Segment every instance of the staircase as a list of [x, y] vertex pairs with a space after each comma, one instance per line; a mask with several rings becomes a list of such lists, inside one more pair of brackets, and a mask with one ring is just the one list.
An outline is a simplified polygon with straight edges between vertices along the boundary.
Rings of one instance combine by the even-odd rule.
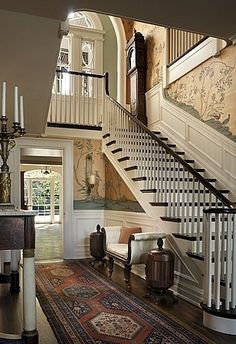
[[[193, 279], [201, 289], [201, 284], [195, 277], [192, 269], [197, 267], [204, 277], [203, 294], [201, 306], [204, 312], [203, 321], [205, 325], [215, 330], [236, 335], [236, 209], [235, 204], [231, 199], [230, 191], [224, 188], [216, 179], [212, 177], [173, 142], [159, 131], [151, 131], [118, 103], [109, 96], [107, 75], [97, 75], [72, 72], [67, 72], [72, 87], [65, 92], [60, 92], [62, 85], [57, 89], [52, 98], [48, 120], [50, 126], [58, 126], [58, 121], [62, 127], [76, 127], [80, 126], [97, 130], [102, 127], [103, 133], [103, 151], [130, 189], [148, 216], [154, 220], [157, 227], [160, 231], [170, 235], [167, 243], [174, 242], [176, 247], [184, 258], [188, 257], [188, 265], [183, 266], [193, 275]], [[86, 85], [93, 85], [89, 90]], [[63, 74], [66, 72], [57, 71]]]
[[191, 249], [185, 253], [195, 261], [203, 261], [204, 287], [204, 298], [202, 305], [204, 312], [204, 324], [218, 331], [236, 334], [236, 244], [235, 240], [236, 234], [236, 212], [235, 203], [229, 200], [230, 191], [220, 186], [216, 179], [208, 176], [206, 171], [200, 167], [173, 143], [159, 132], [152, 132], [142, 123], [135, 118], [125, 109], [107, 94], [105, 105], [105, 118], [103, 128], [103, 151], [107, 156], [131, 190], [148, 215], [156, 219], [158, 227], [178, 240], [185, 240], [192, 243]]

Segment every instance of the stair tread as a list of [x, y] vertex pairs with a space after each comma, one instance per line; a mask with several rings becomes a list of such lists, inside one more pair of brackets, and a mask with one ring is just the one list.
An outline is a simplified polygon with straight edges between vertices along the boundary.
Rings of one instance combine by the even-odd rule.
[[[211, 204], [208, 202], [203, 202], [205, 203], [201, 202], [195, 202], [194, 204], [191, 202], [189, 202], [188, 205], [192, 207], [193, 205], [197, 207], [198, 206], [203, 207], [207, 207], [211, 206], [215, 207], [216, 206], [221, 207], [222, 205], [222, 203], [220, 203], [212, 202]], [[179, 206], [177, 205], [182, 206], [187, 206], [187, 203], [185, 201], [184, 203], [180, 202], [179, 201], [179, 205], [176, 201], [176, 203], [171, 203], [170, 206]]]
[[107, 133], [102, 136], [104, 139], [108, 137], [110, 137], [110, 133]]
[[146, 181], [147, 179], [147, 177], [143, 176], [141, 177], [135, 177], [131, 179], [134, 181]]
[[168, 206], [168, 202], [150, 202], [150, 205], [154, 207], [157, 206], [166, 206], [167, 207]]
[[106, 146], [108, 146], [112, 145], [116, 143], [116, 140], [111, 140], [113, 141], [108, 141], [110, 142], [106, 143]]
[[118, 148], [111, 151], [113, 154], [120, 152], [122, 152], [122, 148]]
[[166, 217], [161, 217], [161, 218], [163, 221], [176, 222], [178, 223], [181, 222], [181, 219], [179, 218], [164, 216]]
[[124, 157], [123, 157], [116, 159], [120, 162], [125, 161], [130, 159], [130, 157], [126, 156]]
[[[203, 261], [204, 261], [205, 258], [203, 254], [201, 253], [196, 253], [189, 251], [187, 251], [186, 254], [190, 257]], [[214, 258], [215, 252], [212, 252], [212, 262], [214, 262]], [[225, 255], [224, 259], [226, 259], [226, 253], [225, 251]]]
[[[162, 189], [164, 190], [159, 190], [166, 193], [174, 193], [172, 192], [179, 193], [190, 193], [190, 194], [194, 192], [194, 193], [198, 194], [196, 193], [200, 192], [200, 194], [206, 193], [207, 194], [211, 193], [209, 192], [211, 191], [207, 189], [203, 190], [205, 189], [196, 190], [198, 189], [195, 190], [189, 189]], [[231, 191], [227, 190], [219, 190], [217, 191], [223, 194], [227, 194]]]
[[128, 171], [135, 170], [139, 167], [135, 166], [130, 166], [123, 169], [126, 171]]
[[156, 193], [157, 191], [157, 189], [141, 189], [140, 192], [145, 193]]

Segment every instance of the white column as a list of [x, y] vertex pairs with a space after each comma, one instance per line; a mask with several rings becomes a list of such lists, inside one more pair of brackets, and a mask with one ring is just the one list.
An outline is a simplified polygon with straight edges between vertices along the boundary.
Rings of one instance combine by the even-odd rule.
[[11, 265], [11, 271], [18, 271], [19, 261], [19, 250], [11, 250], [11, 262], [10, 267]]
[[24, 332], [27, 336], [27, 332], [32, 331], [36, 331], [36, 299], [35, 278], [34, 255], [34, 249], [25, 249], [23, 252], [23, 322]]
[[115, 32], [117, 40], [117, 56], [117, 100], [121, 105], [125, 106], [126, 104], [126, 40], [124, 28], [121, 19], [119, 18], [114, 17], [110, 16], [110, 19], [113, 25]]

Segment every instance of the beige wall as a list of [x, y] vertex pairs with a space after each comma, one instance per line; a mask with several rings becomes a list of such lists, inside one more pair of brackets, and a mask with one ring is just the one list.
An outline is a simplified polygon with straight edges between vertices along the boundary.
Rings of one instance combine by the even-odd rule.
[[[79, 139], [74, 139], [74, 209], [94, 209], [105, 208], [114, 210], [131, 211], [142, 211], [142, 209], [135, 198], [107, 158], [102, 153], [101, 140]], [[92, 172], [96, 177], [96, 182], [92, 190], [89, 189], [86, 176], [86, 164], [88, 163], [87, 159], [88, 155], [92, 155]]]
[[231, 45], [223, 50], [219, 57], [213, 57], [208, 60], [172, 84], [167, 91], [167, 95], [179, 106], [185, 109], [192, 115], [198, 118], [226, 136], [236, 141], [236, 45]]
[[[79, 139], [75, 139], [74, 142], [74, 200], [93, 200], [104, 199], [105, 195], [105, 172], [104, 161], [101, 149], [101, 140]], [[92, 174], [96, 174], [96, 182], [93, 191], [92, 197], [89, 197], [90, 194], [88, 189], [88, 185], [86, 181], [86, 158], [88, 155], [92, 155]]]
[[[194, 116], [205, 123], [232, 140], [236, 141], [236, 45], [231, 45], [223, 50], [219, 57], [212, 57], [196, 68], [172, 84], [166, 92], [167, 97], [177, 105], [189, 113], [189, 115]], [[165, 29], [161, 27], [151, 25], [127, 20], [123, 20], [127, 41], [132, 37], [134, 30], [139, 31], [143, 34], [146, 41], [147, 53], [147, 73], [146, 92], [162, 80], [162, 68], [165, 63]]]

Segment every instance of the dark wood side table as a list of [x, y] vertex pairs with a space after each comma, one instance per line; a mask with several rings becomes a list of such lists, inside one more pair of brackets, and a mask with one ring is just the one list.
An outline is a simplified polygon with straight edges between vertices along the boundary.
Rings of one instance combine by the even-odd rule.
[[[23, 327], [22, 338], [24, 338], [26, 344], [38, 344], [38, 335], [36, 317], [36, 301], [35, 278], [34, 256], [35, 246], [35, 229], [34, 220], [35, 214], [34, 212], [10, 210], [0, 210], [0, 250], [16, 250], [23, 249]], [[12, 276], [17, 275], [17, 271], [11, 271], [11, 281], [11, 288], [19, 289], [19, 283], [16, 277], [12, 277]]]

